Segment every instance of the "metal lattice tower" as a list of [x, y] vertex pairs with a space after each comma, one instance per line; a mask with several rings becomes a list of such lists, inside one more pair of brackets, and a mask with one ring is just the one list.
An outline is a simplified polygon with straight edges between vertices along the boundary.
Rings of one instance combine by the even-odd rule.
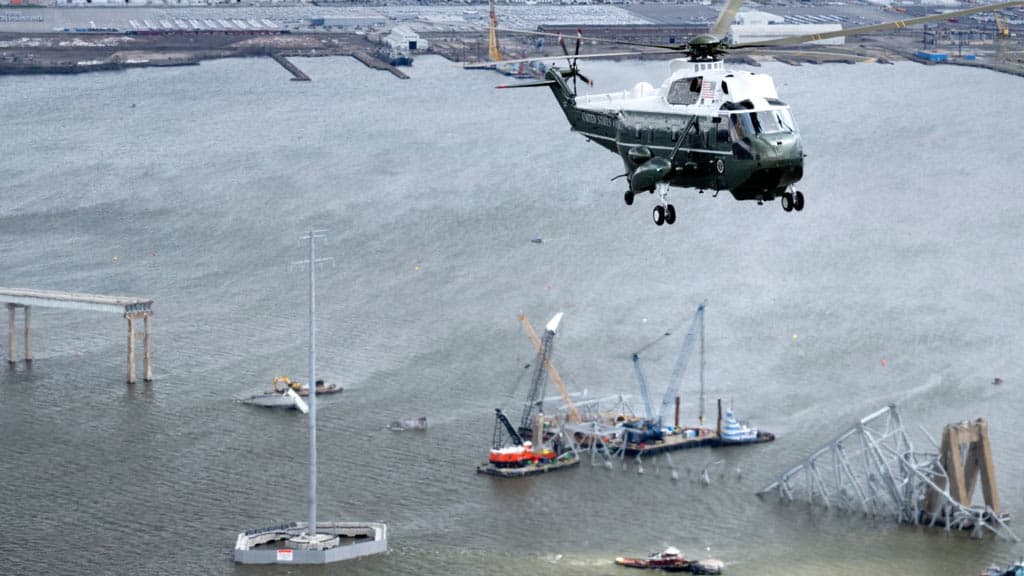
[[760, 497], [774, 492], [783, 501], [805, 500], [809, 503], [861, 513], [889, 517], [901, 523], [934, 525], [938, 524], [950, 529], [972, 529], [972, 536], [979, 537], [987, 530], [1007, 539], [1018, 540], [1000, 515], [989, 506], [977, 507], [956, 498], [950, 493], [950, 480], [939, 453], [915, 450], [895, 403], [864, 418], [807, 458], [782, 474], [759, 492]]
[[[551, 355], [553, 347], [553, 340], [556, 333], [548, 328], [543, 335], [541, 349], [538, 353], [530, 390], [523, 412], [519, 428], [520, 433], [531, 430], [532, 418], [535, 410], [542, 410], [543, 392], [547, 379], [546, 365]], [[534, 441], [539, 442], [539, 438]]]

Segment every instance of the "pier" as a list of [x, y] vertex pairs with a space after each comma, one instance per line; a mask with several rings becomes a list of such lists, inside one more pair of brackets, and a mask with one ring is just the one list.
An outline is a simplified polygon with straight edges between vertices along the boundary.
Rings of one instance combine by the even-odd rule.
[[284, 56], [276, 53], [271, 54], [271, 56], [274, 60], [293, 75], [292, 81], [309, 81], [312, 79]]
[[66, 292], [10, 288], [0, 288], [0, 303], [6, 304], [8, 315], [8, 362], [12, 365], [16, 363], [16, 309], [21, 308], [23, 312], [25, 362], [32, 362], [31, 333], [31, 309], [35, 306], [76, 310], [119, 313], [128, 321], [127, 383], [136, 383], [136, 347], [135, 343], [137, 335], [136, 322], [141, 319], [143, 323], [142, 337], [143, 341], [143, 379], [148, 382], [152, 380], [151, 344], [150, 334], [153, 299], [133, 297], [85, 294]]
[[396, 67], [371, 56], [361, 51], [355, 51], [351, 55], [366, 66], [373, 69], [387, 71], [391, 73], [395, 76], [401, 79], [407, 79], [410, 77]]

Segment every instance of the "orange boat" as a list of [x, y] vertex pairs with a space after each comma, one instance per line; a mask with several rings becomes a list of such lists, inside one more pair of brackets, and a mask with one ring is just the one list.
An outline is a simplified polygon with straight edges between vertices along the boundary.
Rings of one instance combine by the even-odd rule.
[[668, 547], [664, 551], [652, 553], [645, 558], [639, 558], [617, 557], [614, 563], [627, 567], [649, 569], [660, 569], [668, 571], [677, 571], [679, 572], [688, 571], [691, 563], [676, 547]]
[[647, 569], [658, 569], [673, 572], [689, 572], [695, 574], [721, 574], [724, 564], [721, 560], [711, 559], [693, 561], [689, 560], [675, 547], [668, 547], [664, 551], [652, 553], [647, 558], [633, 558], [619, 557], [615, 559], [616, 564], [627, 567]]

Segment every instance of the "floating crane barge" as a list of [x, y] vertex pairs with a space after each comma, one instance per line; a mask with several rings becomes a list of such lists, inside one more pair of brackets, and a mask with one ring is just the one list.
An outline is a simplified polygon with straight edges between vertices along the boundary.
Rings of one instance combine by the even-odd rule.
[[[706, 303], [702, 303], [695, 312], [675, 364], [669, 384], [657, 413], [652, 409], [646, 377], [641, 367], [639, 353], [634, 353], [632, 359], [645, 410], [645, 419], [622, 423], [624, 447], [622, 452], [627, 456], [651, 456], [675, 450], [708, 446], [714, 447], [760, 443], [775, 440], [774, 434], [751, 428], [739, 422], [729, 409], [723, 418], [721, 402], [719, 398], [717, 426], [713, 429], [700, 426], [680, 426], [680, 408], [678, 392], [692, 352], [699, 338], [700, 346], [700, 422], [704, 421], [704, 315]], [[674, 426], [665, 426], [661, 424], [667, 420], [669, 408], [675, 402]]]

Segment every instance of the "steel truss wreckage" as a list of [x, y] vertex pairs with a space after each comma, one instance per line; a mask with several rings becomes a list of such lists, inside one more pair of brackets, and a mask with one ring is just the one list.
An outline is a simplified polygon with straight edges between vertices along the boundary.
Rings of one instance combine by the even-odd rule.
[[[980, 538], [988, 531], [1008, 540], [1020, 541], [1007, 525], [1008, 516], [1000, 511], [986, 423], [982, 420], [947, 425], [944, 431], [941, 449], [929, 435], [936, 452], [915, 450], [896, 405], [892, 404], [869, 415], [781, 475], [757, 494], [761, 497], [776, 493], [782, 501], [800, 500], [853, 512], [889, 517], [899, 522], [917, 525], [942, 526], [946, 529], [970, 530], [973, 538]], [[984, 495], [985, 505], [971, 505], [971, 495], [980, 474]]]

